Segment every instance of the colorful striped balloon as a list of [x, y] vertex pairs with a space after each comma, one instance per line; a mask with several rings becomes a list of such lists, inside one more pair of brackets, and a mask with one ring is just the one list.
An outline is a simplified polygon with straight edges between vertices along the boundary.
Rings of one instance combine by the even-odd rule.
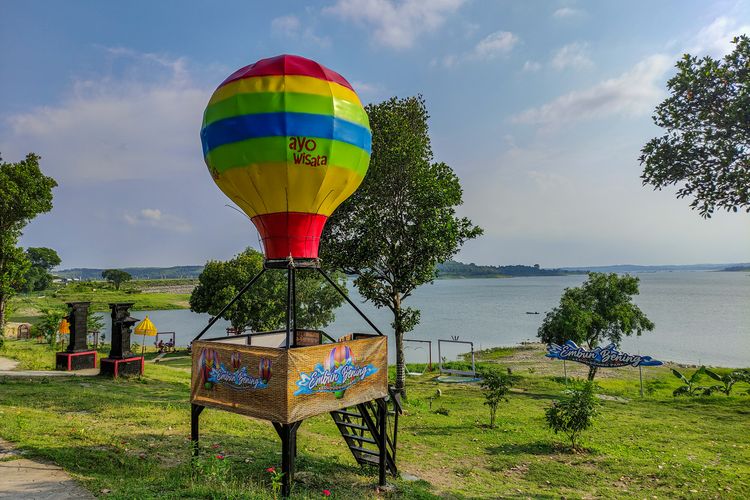
[[252, 219], [261, 236], [267, 259], [300, 258], [317, 258], [320, 235], [328, 216], [359, 187], [368, 168], [371, 148], [371, 134], [367, 115], [351, 85], [339, 74], [311, 60], [298, 56], [283, 55], [259, 61], [240, 69], [228, 77], [213, 94], [205, 111], [201, 136], [205, 161], [218, 187]]

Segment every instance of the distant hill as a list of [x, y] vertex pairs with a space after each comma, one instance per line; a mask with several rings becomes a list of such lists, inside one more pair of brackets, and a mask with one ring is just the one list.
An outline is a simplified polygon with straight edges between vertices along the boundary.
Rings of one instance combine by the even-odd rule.
[[720, 271], [727, 272], [743, 272], [750, 271], [750, 264], [741, 264], [737, 265], [734, 265], [726, 267], [722, 269], [720, 269]]
[[[176, 266], [172, 267], [146, 267], [118, 268], [131, 274], [134, 279], [164, 279], [187, 278], [197, 278], [203, 269], [203, 266]], [[77, 278], [83, 280], [102, 280], [101, 274], [104, 269], [86, 268], [76, 268], [57, 271], [53, 271], [55, 275], [63, 278]]]
[[532, 266], [522, 265], [491, 266], [487, 265], [477, 265], [473, 263], [467, 264], [455, 261], [450, 261], [437, 265], [438, 278], [448, 279], [453, 278], [496, 278], [530, 276], [561, 276], [571, 274], [579, 274], [586, 271], [571, 271], [559, 269], [545, 269], [537, 265]]
[[686, 271], [713, 271], [736, 270], [731, 268], [741, 267], [750, 268], [750, 263], [732, 263], [728, 264], [703, 264], [681, 265], [621, 265], [580, 267], [566, 267], [561, 269], [569, 271], [584, 271], [625, 273], [642, 272]]

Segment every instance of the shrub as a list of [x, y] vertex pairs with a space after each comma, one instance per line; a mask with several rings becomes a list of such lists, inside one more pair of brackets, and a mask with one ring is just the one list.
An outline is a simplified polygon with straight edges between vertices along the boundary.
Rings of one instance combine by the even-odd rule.
[[497, 408], [502, 401], [509, 401], [506, 396], [512, 384], [511, 376], [495, 370], [487, 369], [481, 372], [482, 380], [481, 385], [486, 400], [484, 404], [490, 407], [490, 428], [495, 428], [495, 423]]
[[735, 383], [740, 382], [745, 382], [750, 383], [750, 371], [746, 370], [737, 370], [725, 375], [720, 375], [708, 369], [704, 369], [705, 374], [713, 379], [722, 383], [724, 385], [715, 385], [707, 389], [711, 392], [721, 392], [728, 396], [729, 396]]
[[595, 385], [591, 382], [586, 382], [563, 392], [565, 396], [559, 400], [553, 402], [551, 407], [545, 409], [545, 416], [548, 427], [556, 433], [560, 432], [566, 434], [570, 440], [572, 448], [576, 450], [576, 443], [579, 436], [582, 432], [592, 427], [594, 419], [598, 413], [599, 403], [594, 394]]
[[673, 391], [673, 396], [688, 395], [686, 396], [705, 395], [711, 395], [711, 388], [702, 386], [697, 386], [696, 383], [699, 379], [701, 375], [705, 374], [706, 370], [705, 366], [701, 366], [688, 378], [684, 375], [675, 369], [671, 370], [674, 376], [681, 380], [685, 385], [679, 387]]

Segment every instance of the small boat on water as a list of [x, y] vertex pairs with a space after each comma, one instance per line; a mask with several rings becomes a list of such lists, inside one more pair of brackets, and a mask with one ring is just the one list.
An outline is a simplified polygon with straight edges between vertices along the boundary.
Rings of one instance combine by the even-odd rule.
[[530, 312], [532, 311], [527, 311], [526, 314], [529, 315], [536, 315], [540, 314], [540, 313], [536, 311]]

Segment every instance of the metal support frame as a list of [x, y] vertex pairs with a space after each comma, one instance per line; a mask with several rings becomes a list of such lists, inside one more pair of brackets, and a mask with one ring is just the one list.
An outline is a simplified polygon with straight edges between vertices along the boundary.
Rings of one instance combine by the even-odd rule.
[[298, 421], [290, 424], [283, 424], [276, 422], [272, 422], [282, 442], [282, 486], [281, 495], [285, 498], [290, 495], [292, 482], [294, 478], [295, 468], [295, 458], [297, 454], [297, 431], [303, 421]]
[[195, 458], [199, 455], [199, 417], [205, 407], [201, 405], [193, 404], [191, 406], [191, 437], [192, 453]]
[[[286, 302], [286, 348], [295, 348], [295, 336], [297, 329], [296, 268], [316, 269], [326, 280], [380, 336], [384, 335], [351, 300], [332, 278], [320, 268], [318, 260], [295, 261], [291, 258], [283, 260], [267, 260], [262, 270], [238, 292], [236, 296], [214, 316], [208, 324], [192, 341], [199, 340], [241, 296], [247, 292], [268, 269], [286, 269], [288, 282]], [[297, 431], [302, 421], [289, 424], [272, 422], [282, 442], [282, 497], [289, 497], [295, 470], [295, 458], [297, 454]], [[380, 449], [379, 474], [379, 485], [384, 487], [387, 468], [387, 455], [386, 450], [388, 445], [387, 426], [387, 405], [384, 399], [378, 404], [380, 420], [377, 438]], [[191, 439], [194, 457], [199, 455], [199, 416], [205, 407], [201, 405], [191, 404]], [[393, 446], [395, 460], [395, 434]], [[325, 335], [332, 341], [332, 337]]]
[[412, 339], [404, 339], [404, 342], [409, 342], [424, 343], [428, 344], [428, 371], [432, 371], [432, 341], [428, 340]]
[[267, 268], [263, 268], [252, 280], [245, 285], [231, 301], [224, 306], [221, 311], [210, 320], [208, 324], [193, 340], [194, 341], [199, 340], [221, 317], [224, 313], [230, 307], [243, 295], [248, 291], [251, 287], [265, 272]]
[[339, 293], [355, 310], [378, 334], [382, 336], [383, 334], [357, 306], [350, 300], [348, 296], [322, 269], [323, 268], [317, 268], [318, 270], [324, 277]]
[[[453, 375], [470, 376], [476, 376], [475, 359], [475, 355], [474, 351], [473, 342], [467, 341], [453, 340], [449, 340], [439, 339], [438, 342], [439, 371], [442, 373], [445, 373]], [[459, 370], [444, 369], [442, 365], [441, 344], [442, 342], [450, 343], [467, 344], [471, 346], [472, 371], [470, 372]]]

